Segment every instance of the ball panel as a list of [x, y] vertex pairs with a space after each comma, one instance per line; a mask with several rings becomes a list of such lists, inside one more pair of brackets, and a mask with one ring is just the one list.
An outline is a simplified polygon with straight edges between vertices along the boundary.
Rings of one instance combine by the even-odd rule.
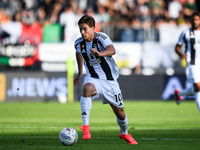
[[63, 129], [62, 129], [59, 135], [59, 139], [62, 144], [66, 146], [71, 146], [75, 144], [78, 140], [78, 135], [75, 129], [71, 128], [72, 127], [68, 127]]

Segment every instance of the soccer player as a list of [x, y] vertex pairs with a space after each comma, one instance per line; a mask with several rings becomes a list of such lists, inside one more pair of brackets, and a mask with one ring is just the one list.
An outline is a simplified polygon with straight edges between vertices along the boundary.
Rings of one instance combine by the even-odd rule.
[[111, 40], [105, 33], [99, 32], [94, 32], [95, 25], [95, 21], [93, 17], [87, 15], [83, 15], [78, 22], [80, 32], [82, 37], [78, 38], [75, 42], [76, 56], [78, 67], [78, 73], [74, 80], [74, 85], [79, 86], [84, 64], [87, 74], [84, 79], [84, 82], [82, 88], [82, 95], [80, 99], [81, 110], [83, 123], [82, 129], [83, 131], [83, 139], [88, 140], [91, 138], [89, 121], [90, 111], [92, 107], [92, 100], [101, 96], [103, 104], [110, 104], [111, 107], [116, 116], [117, 122], [120, 128], [120, 132], [119, 137], [122, 139], [126, 140], [128, 144], [138, 144], [127, 131], [128, 125], [128, 121], [127, 116], [124, 111], [124, 107], [123, 100], [121, 92], [119, 85], [117, 81], [119, 74], [115, 61], [112, 57], [116, 52]]
[[[186, 59], [187, 64], [186, 69], [186, 74], [187, 80], [193, 84], [194, 85], [190, 88], [179, 91], [177, 88], [174, 92], [176, 99], [177, 104], [180, 104], [183, 95], [195, 95], [195, 100], [199, 111], [200, 113], [200, 13], [198, 12], [194, 12], [191, 17], [191, 23], [192, 27], [187, 30], [183, 31], [180, 36], [177, 44], [175, 48], [176, 53], [183, 59]], [[180, 49], [183, 44], [186, 46], [185, 53], [183, 54]]]

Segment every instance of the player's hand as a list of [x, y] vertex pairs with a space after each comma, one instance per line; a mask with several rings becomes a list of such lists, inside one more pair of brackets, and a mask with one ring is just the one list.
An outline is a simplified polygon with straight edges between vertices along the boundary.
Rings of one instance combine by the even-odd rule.
[[91, 48], [90, 50], [93, 55], [100, 57], [101, 55], [101, 53], [95, 48]]
[[78, 74], [77, 74], [74, 80], [74, 84], [75, 86], [79, 86], [80, 84], [80, 80], [82, 75]]
[[182, 54], [181, 57], [182, 59], [186, 59], [187, 58], [186, 54]]

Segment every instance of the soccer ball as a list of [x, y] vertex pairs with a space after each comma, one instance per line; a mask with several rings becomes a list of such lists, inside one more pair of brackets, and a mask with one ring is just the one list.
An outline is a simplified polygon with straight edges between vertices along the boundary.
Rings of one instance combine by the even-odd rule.
[[65, 127], [67, 128], [62, 129], [59, 135], [59, 139], [62, 144], [66, 146], [70, 146], [75, 144], [76, 143], [78, 139], [78, 135], [75, 129], [74, 129], [70, 127]]

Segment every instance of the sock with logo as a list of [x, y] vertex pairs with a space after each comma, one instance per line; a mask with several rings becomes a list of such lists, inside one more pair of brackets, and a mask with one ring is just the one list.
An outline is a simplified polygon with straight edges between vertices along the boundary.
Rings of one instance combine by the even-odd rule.
[[126, 135], [128, 132], [127, 128], [128, 130], [128, 120], [126, 115], [126, 119], [122, 120], [120, 120], [120, 119], [116, 117], [117, 122], [120, 127], [120, 128], [122, 135]]
[[89, 125], [89, 121], [90, 111], [92, 107], [92, 102], [91, 97], [86, 98], [81, 96], [80, 102], [81, 108], [82, 118], [83, 122], [83, 126], [88, 125]]
[[198, 92], [196, 92], [195, 95], [195, 101], [198, 108], [200, 114], [200, 91]]
[[194, 91], [194, 86], [190, 87], [192, 88], [185, 89], [179, 92], [178, 94], [179, 96], [188, 95], [194, 95], [195, 94]]

